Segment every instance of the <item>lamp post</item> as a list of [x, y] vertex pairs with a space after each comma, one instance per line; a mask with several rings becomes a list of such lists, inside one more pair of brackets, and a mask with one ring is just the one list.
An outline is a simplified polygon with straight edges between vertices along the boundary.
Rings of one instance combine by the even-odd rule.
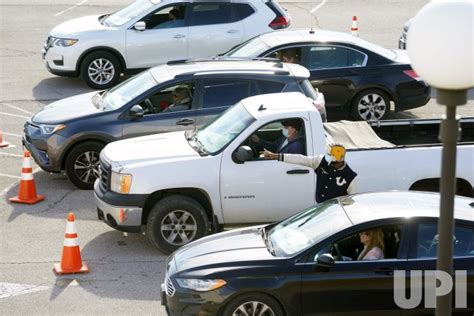
[[[418, 75], [437, 90], [437, 102], [446, 106], [446, 116], [441, 123], [440, 137], [443, 144], [440, 189], [441, 194], [438, 227], [439, 240], [438, 247], [437, 269], [452, 275], [453, 239], [454, 218], [453, 220], [454, 199], [456, 184], [456, 146], [459, 128], [459, 120], [456, 116], [456, 106], [465, 104], [467, 100], [467, 92], [469, 88], [474, 87], [474, 0], [439, 0], [430, 2], [421, 9], [411, 23], [407, 39], [407, 50], [413, 68]], [[442, 316], [451, 315], [452, 301], [451, 291], [446, 295], [437, 297], [436, 306], [436, 316]]]

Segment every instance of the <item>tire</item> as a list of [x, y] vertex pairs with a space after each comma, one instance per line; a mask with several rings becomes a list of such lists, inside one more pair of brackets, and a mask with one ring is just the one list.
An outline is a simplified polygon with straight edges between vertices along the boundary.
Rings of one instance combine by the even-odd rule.
[[104, 51], [99, 51], [88, 54], [81, 63], [81, 76], [88, 86], [94, 89], [106, 89], [111, 87], [117, 83], [121, 74], [121, 66], [119, 60], [111, 53]]
[[[283, 309], [279, 303], [273, 298], [267, 295], [259, 293], [249, 293], [237, 297], [229, 302], [225, 308], [224, 308], [222, 316], [231, 316], [250, 315], [273, 316], [282, 316], [285, 314]], [[264, 308], [268, 308], [264, 311], [262, 309]], [[246, 313], [243, 312], [245, 309]]]
[[365, 121], [378, 120], [382, 120], [387, 118], [390, 112], [390, 100], [386, 93], [378, 89], [369, 89], [361, 92], [353, 99], [352, 104], [352, 115], [354, 119], [359, 120]]
[[81, 143], [73, 147], [66, 158], [65, 169], [67, 175], [71, 182], [77, 187], [81, 189], [89, 190], [93, 189], [94, 181], [99, 175], [99, 157], [100, 151], [104, 148], [104, 144], [97, 142], [90, 141]]
[[172, 195], [164, 198], [154, 205], [148, 217], [147, 222], [146, 234], [152, 244], [165, 254], [169, 254], [176, 250], [181, 246], [190, 242], [198, 239], [208, 234], [209, 230], [209, 222], [203, 207], [196, 201], [190, 197], [178, 195]]

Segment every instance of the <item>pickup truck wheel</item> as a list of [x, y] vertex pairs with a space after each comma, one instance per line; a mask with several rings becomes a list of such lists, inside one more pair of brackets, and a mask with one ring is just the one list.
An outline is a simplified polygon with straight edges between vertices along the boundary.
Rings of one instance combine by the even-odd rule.
[[71, 182], [80, 189], [91, 190], [97, 177], [99, 177], [99, 155], [104, 146], [102, 143], [94, 142], [84, 142], [74, 147], [69, 153], [66, 159], [65, 168], [66, 173]]
[[165, 198], [159, 201], [152, 209], [147, 220], [147, 228], [146, 233], [151, 242], [164, 253], [168, 254], [176, 250], [181, 246], [206, 235], [209, 230], [209, 223], [205, 212], [203, 208], [198, 202], [191, 198], [184, 196], [173, 195]]
[[369, 89], [363, 91], [356, 96], [353, 100], [352, 105], [352, 114], [355, 120], [361, 120], [370, 121], [377, 120], [381, 120], [386, 119], [389, 114], [390, 110], [390, 101], [387, 95], [383, 91], [376, 89]]
[[256, 293], [249, 293], [244, 295], [239, 296], [231, 301], [225, 308], [223, 314], [224, 315], [240, 316], [247, 315], [275, 316], [284, 316], [284, 311], [280, 305], [276, 300], [271, 297], [264, 294]]
[[82, 62], [81, 67], [81, 76], [88, 86], [95, 89], [106, 89], [111, 87], [117, 83], [120, 77], [121, 71], [120, 61], [111, 53], [104, 51], [96, 51], [98, 52], [93, 52], [86, 56]]

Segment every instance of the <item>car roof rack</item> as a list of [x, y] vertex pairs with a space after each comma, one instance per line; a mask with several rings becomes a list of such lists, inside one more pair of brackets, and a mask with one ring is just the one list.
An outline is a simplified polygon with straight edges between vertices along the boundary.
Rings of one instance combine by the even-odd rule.
[[178, 78], [194, 76], [202, 74], [223, 73], [233, 72], [240, 73], [267, 73], [277, 75], [290, 75], [290, 72], [285, 70], [277, 70], [255, 69], [213, 69], [211, 70], [199, 70], [181, 73], [174, 76], [176, 77], [173, 78]]
[[222, 56], [211, 56], [213, 57], [201, 58], [191, 59], [187, 59], [173, 60], [166, 63], [170, 66], [177, 65], [190, 64], [198, 62], [215, 62], [219, 61], [223, 62], [234, 61], [258, 61], [275, 62], [277, 63], [276, 67], [282, 68], [283, 67], [282, 63], [279, 59], [275, 58], [263, 57], [242, 57]]

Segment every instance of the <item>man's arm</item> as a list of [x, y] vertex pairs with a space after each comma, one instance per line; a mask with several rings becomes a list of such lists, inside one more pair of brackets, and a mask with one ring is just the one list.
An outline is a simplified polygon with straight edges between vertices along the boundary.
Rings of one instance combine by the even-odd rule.
[[313, 169], [316, 169], [319, 165], [324, 157], [324, 155], [313, 156], [311, 157], [306, 156], [299, 154], [278, 154], [278, 160], [281, 161], [293, 164], [295, 164], [309, 167]]
[[347, 190], [347, 194], [353, 194], [357, 193], [357, 175], [351, 182], [348, 187]]

